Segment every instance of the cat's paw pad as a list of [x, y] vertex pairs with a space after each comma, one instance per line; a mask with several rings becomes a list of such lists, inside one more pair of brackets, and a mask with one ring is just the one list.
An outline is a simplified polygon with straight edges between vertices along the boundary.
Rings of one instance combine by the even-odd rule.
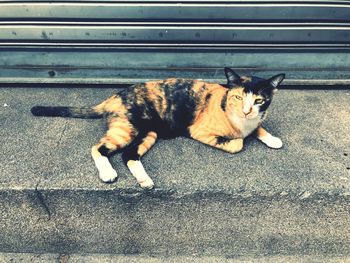
[[154, 188], [154, 184], [152, 180], [150, 179], [148, 180], [146, 180], [142, 182], [139, 182], [139, 183], [141, 187], [142, 188], [148, 190], [150, 190]]
[[283, 145], [282, 140], [280, 138], [272, 136], [273, 135], [271, 135], [264, 138], [263, 142], [269, 147], [274, 149], [278, 149], [282, 147]]
[[111, 169], [107, 169], [102, 171], [100, 171], [99, 176], [102, 181], [106, 183], [114, 182], [116, 179], [118, 175], [116, 171], [112, 168]]

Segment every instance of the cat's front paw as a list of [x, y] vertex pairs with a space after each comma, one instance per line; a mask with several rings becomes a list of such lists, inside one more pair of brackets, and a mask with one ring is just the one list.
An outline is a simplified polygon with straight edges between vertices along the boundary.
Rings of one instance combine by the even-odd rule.
[[283, 144], [280, 138], [273, 136], [269, 134], [266, 136], [258, 138], [269, 147], [275, 149], [277, 149], [282, 148]]
[[149, 178], [148, 180], [141, 182], [139, 182], [141, 188], [148, 190], [150, 190], [154, 188], [154, 184], [152, 180], [152, 179]]

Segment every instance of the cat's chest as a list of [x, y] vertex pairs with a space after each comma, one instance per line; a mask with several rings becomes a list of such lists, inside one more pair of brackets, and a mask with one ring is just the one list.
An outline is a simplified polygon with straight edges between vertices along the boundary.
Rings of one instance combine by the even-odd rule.
[[239, 130], [243, 138], [244, 138], [250, 134], [258, 127], [261, 122], [261, 120], [260, 116], [257, 117], [253, 119], [244, 119], [237, 116], [230, 116], [230, 120], [232, 124], [235, 128]]

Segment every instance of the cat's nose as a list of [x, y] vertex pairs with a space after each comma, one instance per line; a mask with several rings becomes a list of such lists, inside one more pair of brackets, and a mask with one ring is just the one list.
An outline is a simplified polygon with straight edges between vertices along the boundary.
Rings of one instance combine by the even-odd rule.
[[248, 108], [244, 108], [243, 110], [243, 113], [246, 115], [250, 114], [252, 110], [251, 106], [250, 108], [246, 109]]

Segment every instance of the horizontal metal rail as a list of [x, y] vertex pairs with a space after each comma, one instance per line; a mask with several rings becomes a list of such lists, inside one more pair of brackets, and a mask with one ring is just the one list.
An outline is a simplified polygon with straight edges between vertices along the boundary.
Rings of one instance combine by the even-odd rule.
[[345, 51], [332, 52], [326, 51], [295, 52], [285, 51], [270, 51], [263, 49], [259, 51], [217, 51], [209, 50], [205, 52], [197, 50], [177, 51], [163, 51], [159, 50], [151, 52], [143, 51], [113, 51], [109, 50], [103, 51], [88, 51], [76, 50], [55, 52], [51, 51], [16, 51], [14, 57], [14, 52], [2, 50], [0, 60], [0, 82], [27, 83], [93, 83], [98, 84], [129, 83], [173, 77], [193, 78], [215, 81], [224, 79], [223, 67], [228, 66], [236, 69], [240, 74], [267, 77], [283, 72], [287, 75], [286, 84], [295, 85], [300, 84], [319, 85], [344, 85], [349, 83], [350, 75], [350, 53]]
[[96, 20], [141, 21], [230, 21], [277, 21], [350, 21], [350, 2], [332, 2], [328, 1], [306, 2], [308, 1], [296, 2], [291, 1], [285, 2], [251, 2], [248, 4], [243, 2], [199, 3], [140, 3], [98, 2], [95, 3], [86, 1], [74, 2], [36, 2], [0, 2], [0, 20], [26, 20], [30, 19], [39, 20], [55, 20], [59, 19], [64, 20], [70, 19], [79, 20]]
[[286, 26], [282, 28], [269, 26], [240, 26], [220, 27], [208, 26], [204, 27], [156, 26], [143, 27], [139, 26], [35, 26], [26, 26], [22, 25], [12, 26], [6, 26], [2, 25], [0, 28], [0, 41], [26, 41], [30, 40], [41, 41], [45, 41], [100, 42], [121, 42], [125, 41], [130, 42], [185, 42], [197, 43], [204, 42], [223, 43], [223, 42], [234, 43], [244, 42], [257, 43], [350, 43], [350, 27], [334, 27], [324, 26], [320, 27], [292, 26]]
[[300, 51], [315, 51], [322, 50], [331, 52], [338, 51], [349, 51], [350, 43], [338, 44], [314, 44], [310, 43], [298, 44], [294, 44], [290, 43], [286, 44], [262, 44], [258, 43], [254, 44], [250, 43], [242, 43], [238, 44], [230, 43], [225, 44], [211, 43], [106, 43], [108, 42], [100, 43], [73, 43], [51, 42], [0, 42], [0, 50], [9, 49], [35, 49], [50, 50], [57, 49], [72, 50], [76, 49], [99, 50], [116, 50], [120, 49], [143, 50], [165, 50], [169, 49], [182, 50], [196, 50], [200, 49], [213, 51], [216, 50], [226, 50], [232, 52], [236, 50], [286, 50], [291, 52]]

